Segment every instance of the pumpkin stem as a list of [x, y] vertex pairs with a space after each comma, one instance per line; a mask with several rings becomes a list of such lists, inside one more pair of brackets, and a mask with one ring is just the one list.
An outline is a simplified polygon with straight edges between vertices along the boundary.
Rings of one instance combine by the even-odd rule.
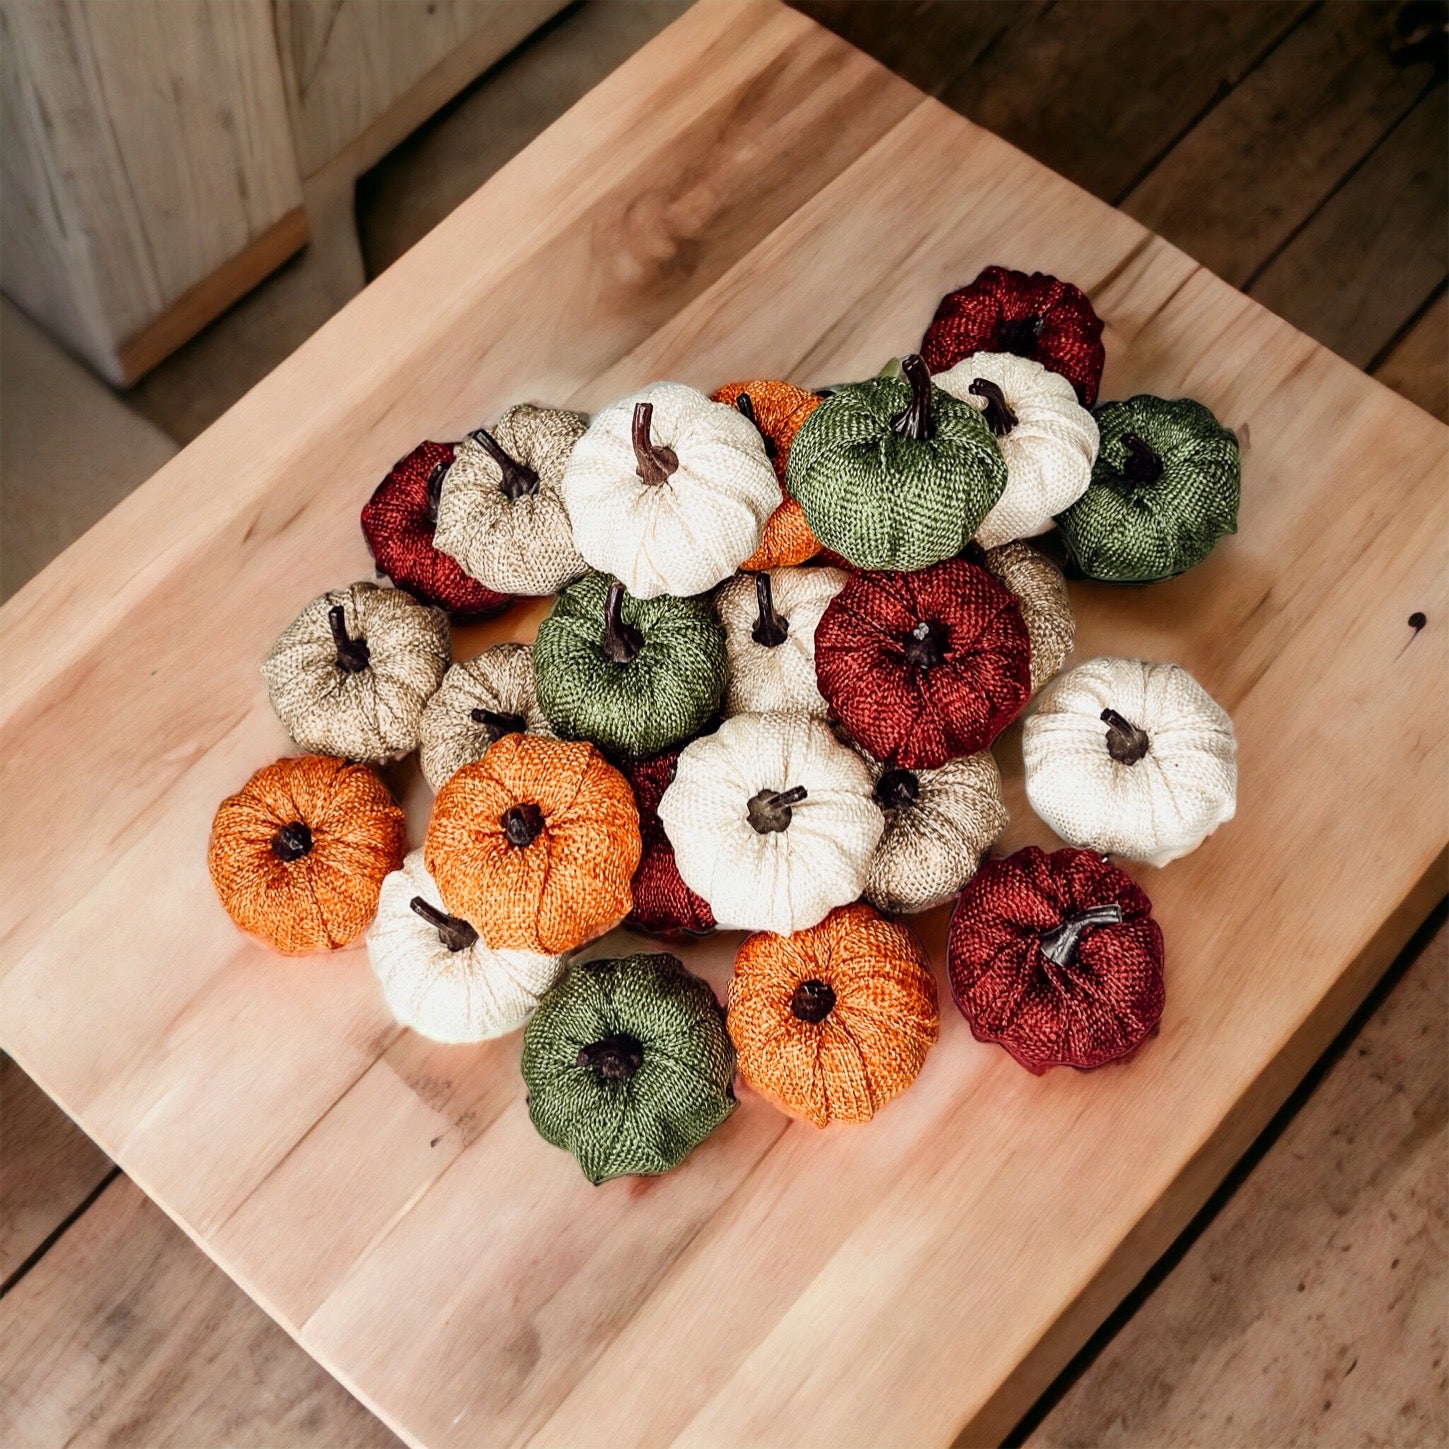
[[501, 822], [506, 838], [513, 847], [520, 848], [528, 846], [543, 830], [544, 818], [538, 805], [532, 802], [523, 802], [508, 809], [501, 817]]
[[764, 647], [777, 647], [785, 642], [788, 636], [788, 621], [774, 609], [771, 580], [767, 571], [756, 572], [754, 578], [757, 601], [757, 620], [752, 629], [752, 638]]
[[1108, 752], [1116, 762], [1129, 766], [1134, 765], [1148, 753], [1150, 741], [1146, 732], [1128, 722], [1124, 717], [1108, 707], [1101, 712], [1100, 719], [1108, 725], [1106, 744]]
[[615, 1083], [629, 1081], [642, 1066], [644, 1058], [644, 1048], [637, 1038], [623, 1033], [608, 1036], [581, 1048], [576, 1057], [576, 1067], [591, 1069], [601, 1083]]
[[778, 792], [766, 789], [759, 792], [747, 803], [747, 817], [752, 828], [759, 834], [782, 832], [790, 825], [793, 813], [791, 807], [808, 798], [806, 788], [801, 786]]
[[1040, 336], [1046, 321], [1039, 315], [1033, 315], [1003, 321], [998, 325], [996, 337], [997, 350], [1028, 358], [1035, 354]]
[[307, 825], [298, 820], [282, 826], [273, 836], [270, 843], [273, 853], [284, 862], [290, 863], [308, 854], [313, 847], [312, 833]]
[[344, 606], [335, 604], [328, 611], [329, 626], [336, 649], [336, 666], [345, 673], [361, 672], [369, 667], [371, 653], [364, 638], [352, 638], [347, 634]]
[[984, 414], [988, 426], [994, 437], [1006, 436], [1017, 424], [1019, 418], [1007, 403], [1002, 389], [995, 383], [985, 378], [975, 378], [968, 388], [968, 393], [986, 399]]
[[501, 713], [479, 707], [470, 710], [470, 718], [474, 723], [487, 726], [492, 732], [495, 740], [511, 733], [524, 733], [526, 729], [526, 720], [519, 714]]
[[1121, 923], [1123, 917], [1120, 905], [1114, 903], [1092, 907], [1066, 919], [1040, 936], [1039, 943], [1042, 955], [1063, 969], [1073, 963], [1081, 937], [1087, 932], [1102, 926]]
[[793, 992], [790, 1005], [792, 1013], [797, 1019], [812, 1024], [818, 1024], [828, 1016], [836, 1003], [836, 994], [830, 985], [817, 979], [811, 979], [799, 983]]
[[931, 400], [932, 386], [928, 367], [919, 355], [913, 354], [902, 359], [901, 370], [911, 387], [911, 401], [889, 421], [891, 430], [914, 441], [929, 440], [934, 434], [935, 430], [931, 412]]
[[758, 421], [752, 400], [747, 392], [743, 392], [736, 398], [735, 407], [761, 434], [765, 452], [768, 459], [773, 462], [777, 455], [777, 445], [771, 437], [765, 434]]
[[1131, 482], [1142, 485], [1154, 484], [1162, 475], [1164, 466], [1161, 456], [1148, 442], [1135, 433], [1127, 432], [1120, 436], [1127, 455], [1122, 467], [1123, 476]]
[[614, 664], [626, 665], [632, 662], [642, 650], [645, 642], [642, 633], [622, 620], [622, 601], [625, 591], [623, 584], [616, 581], [609, 586], [606, 596], [602, 647], [605, 657]]
[[486, 451], [501, 470], [500, 490], [511, 502], [525, 495], [535, 495], [539, 489], [539, 478], [535, 470], [509, 454], [486, 429], [478, 428], [469, 435]]
[[478, 938], [477, 932], [466, 920], [449, 914], [432, 905], [420, 896], [414, 896], [410, 902], [410, 909], [435, 927], [441, 942], [451, 953], [466, 949], [474, 945]]
[[918, 797], [920, 784], [918, 775], [909, 770], [896, 768], [885, 772], [877, 782], [874, 794], [877, 802], [885, 810], [901, 810], [913, 804]]
[[659, 486], [666, 482], [679, 466], [677, 454], [666, 446], [654, 443], [651, 438], [653, 403], [641, 402], [635, 405], [632, 423], [632, 440], [637, 463], [637, 473], [641, 481], [648, 486]]
[[904, 641], [903, 650], [906, 661], [913, 666], [921, 668], [932, 668], [943, 662], [949, 639], [949, 632], [945, 625], [935, 620], [923, 620], [912, 629]]
[[430, 521], [436, 524], [438, 508], [440, 503], [441, 489], [445, 476], [450, 466], [451, 460], [444, 459], [438, 462], [431, 471], [425, 486], [425, 495], [427, 514]]

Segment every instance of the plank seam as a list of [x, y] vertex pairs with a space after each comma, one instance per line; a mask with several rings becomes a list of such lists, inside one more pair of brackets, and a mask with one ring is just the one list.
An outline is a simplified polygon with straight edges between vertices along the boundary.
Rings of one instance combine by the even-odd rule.
[[0, 1300], [9, 1294], [29, 1273], [49, 1251], [99, 1198], [102, 1194], [122, 1173], [120, 1166], [112, 1166], [97, 1184], [60, 1221], [0, 1285]]

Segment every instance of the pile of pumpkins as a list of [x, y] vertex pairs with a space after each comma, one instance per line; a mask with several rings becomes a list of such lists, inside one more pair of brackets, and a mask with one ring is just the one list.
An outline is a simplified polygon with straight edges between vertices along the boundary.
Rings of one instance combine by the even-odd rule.
[[[262, 668], [276, 714], [305, 754], [269, 765], [217, 811], [208, 862], [221, 901], [238, 924], [294, 954], [365, 941], [385, 999], [399, 1022], [441, 1042], [477, 1042], [526, 1027], [521, 1060], [534, 1125], [595, 1180], [670, 1170], [733, 1110], [735, 1073], [787, 1111], [817, 1123], [865, 1121], [915, 1079], [939, 1030], [936, 987], [919, 943], [899, 918], [957, 898], [947, 950], [951, 993], [979, 1040], [998, 1043], [1032, 1071], [1124, 1060], [1154, 1031], [1163, 1008], [1163, 938], [1145, 894], [1109, 856], [1161, 865], [1191, 850], [1235, 810], [1236, 747], [1229, 717], [1181, 667], [1099, 658], [1062, 673], [1075, 628], [1063, 569], [1024, 540], [1050, 531], [1069, 571], [1134, 586], [1182, 573], [1236, 527], [1240, 469], [1237, 439], [1200, 402], [1140, 396], [1097, 405], [1103, 325], [1078, 287], [997, 267], [943, 300], [918, 352], [865, 381], [811, 391], [778, 379], [731, 383], [710, 396], [678, 383], [653, 383], [594, 416], [522, 403], [457, 444], [424, 443], [396, 465], [362, 510], [363, 529], [388, 588], [364, 581], [319, 595], [275, 643]], [[579, 961], [575, 953], [620, 923], [663, 936], [745, 930], [725, 1005], [671, 953]], [[1022, 739], [1029, 802], [1067, 847], [990, 856], [1008, 820], [991, 745], [1036, 697]], [[449, 621], [494, 614], [517, 596], [557, 595], [533, 645], [503, 644], [453, 663]], [[435, 797], [426, 840], [409, 854], [401, 812], [372, 767], [415, 751]]]

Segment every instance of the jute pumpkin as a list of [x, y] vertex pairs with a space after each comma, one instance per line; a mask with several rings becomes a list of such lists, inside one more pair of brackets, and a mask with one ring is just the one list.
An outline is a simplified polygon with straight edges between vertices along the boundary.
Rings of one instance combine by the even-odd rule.
[[670, 751], [650, 758], [626, 763], [621, 767], [632, 788], [639, 814], [642, 854], [631, 884], [632, 908], [626, 924], [656, 934], [670, 936], [678, 933], [703, 934], [715, 929], [715, 920], [708, 904], [685, 884], [676, 865], [674, 850], [657, 812], [660, 800], [674, 778], [679, 751]]
[[797, 710], [823, 716], [828, 709], [817, 688], [814, 652], [814, 631], [826, 607], [844, 585], [847, 574], [834, 568], [771, 569], [735, 575], [716, 595], [716, 608], [725, 631], [728, 674], [724, 706], [726, 714]]
[[1034, 360], [1071, 381], [1080, 401], [1089, 407], [1096, 399], [1105, 361], [1101, 338], [1103, 325], [1082, 290], [1043, 273], [1029, 274], [989, 265], [970, 285], [944, 296], [920, 347], [932, 373], [943, 372], [977, 352], [1008, 353]]
[[507, 643], [493, 646], [471, 660], [452, 665], [424, 709], [420, 727], [420, 763], [426, 782], [436, 792], [462, 766], [481, 758], [493, 743], [508, 734], [526, 732], [550, 736], [554, 733], [537, 701], [531, 650], [525, 644]]
[[860, 757], [837, 740], [823, 720], [799, 714], [738, 715], [724, 721], [716, 733], [693, 741], [680, 753], [674, 780], [660, 800], [659, 813], [683, 880], [708, 903], [720, 927], [793, 932], [816, 924], [834, 907], [858, 898], [885, 822], [873, 799], [870, 775]]
[[727, 682], [723, 630], [706, 600], [665, 597], [642, 600], [629, 595], [618, 581], [593, 573], [565, 589], [540, 627], [533, 650], [539, 704], [560, 737], [589, 739], [611, 754], [633, 759], [659, 753], [698, 732], [717, 711]]
[[933, 382], [945, 392], [981, 410], [1006, 463], [1006, 488], [977, 531], [976, 541], [987, 549], [1051, 529], [1055, 516], [1077, 501], [1089, 485], [1098, 448], [1098, 427], [1091, 414], [1079, 404], [1070, 382], [1035, 361], [1005, 353], [977, 353], [935, 377]]
[[576, 963], [542, 1001], [524, 1035], [522, 1066], [531, 1120], [543, 1139], [573, 1154], [588, 1180], [596, 1184], [624, 1175], [654, 1175], [670, 1171], [732, 1113], [737, 1105], [732, 1088], [736, 1054], [724, 1027], [723, 1014], [709, 986], [669, 954]]
[[560, 956], [525, 951], [497, 950], [488, 946], [468, 922], [447, 912], [425, 866], [421, 849], [414, 851], [383, 881], [378, 912], [366, 935], [369, 958], [390, 1011], [398, 1022], [432, 1039], [447, 1043], [477, 1042], [517, 1031], [531, 1016], [540, 996], [556, 981], [563, 964]]
[[915, 573], [872, 572], [853, 575], [825, 611], [814, 635], [818, 688], [851, 738], [882, 762], [912, 770], [937, 768], [948, 760], [983, 750], [1018, 714], [1028, 699], [1030, 684], [1030, 643], [1025, 623], [1013, 596], [981, 567], [954, 558]]
[[978, 562], [1013, 595], [1025, 623], [1030, 641], [1030, 684], [1034, 694], [1059, 672], [1075, 644], [1075, 619], [1066, 580], [1054, 562], [1039, 551], [1021, 542], [1012, 542], [983, 552]]
[[674, 383], [656, 383], [600, 411], [574, 449], [564, 474], [563, 488], [578, 551], [594, 569], [615, 575], [636, 598], [649, 599], [663, 594], [689, 596], [705, 592], [725, 578], [759, 547], [766, 522], [780, 501], [779, 486], [758, 431], [736, 408], [714, 402], [695, 389]]
[[1067, 848], [1049, 854], [1032, 845], [1007, 858], [986, 862], [962, 893], [952, 917], [948, 945], [948, 971], [954, 999], [978, 1040], [1001, 1044], [1021, 1065], [1038, 1074], [1060, 1064], [1089, 1070], [1131, 1054], [1157, 1026], [1164, 1005], [1163, 938], [1147, 897], [1125, 873], [1095, 852]]
[[436, 546], [457, 560], [465, 571], [490, 588], [519, 595], [549, 595], [589, 570], [574, 546], [572, 527], [561, 489], [563, 472], [573, 448], [588, 426], [588, 417], [575, 412], [521, 404], [508, 409], [490, 431], [479, 429], [458, 445], [454, 460], [444, 476], [437, 514]]
[[739, 949], [728, 996], [727, 1024], [745, 1080], [790, 1113], [823, 1127], [832, 1121], [863, 1123], [915, 1080], [940, 1029], [936, 987], [917, 940], [907, 928], [884, 919], [866, 905], [854, 904], [835, 909], [815, 927], [786, 936], [760, 932], [747, 938]]
[[305, 750], [374, 762], [397, 759], [418, 746], [423, 708], [440, 684], [450, 661], [450, 636], [445, 613], [420, 604], [404, 591], [358, 583], [315, 597], [276, 641], [262, 666], [272, 706], [294, 740]]
[[436, 541], [437, 511], [442, 480], [454, 458], [454, 444], [425, 441], [394, 465], [362, 510], [361, 522], [364, 535], [380, 571], [423, 602], [441, 607], [457, 618], [479, 618], [498, 612], [511, 601], [508, 593], [491, 590], [464, 572], [453, 558], [439, 548]]
[[767, 521], [759, 548], [739, 565], [741, 570], [750, 571], [803, 564], [818, 553], [821, 546], [810, 529], [800, 504], [787, 494], [785, 487], [790, 449], [799, 428], [820, 403], [821, 396], [777, 379], [730, 383], [713, 394], [714, 401], [736, 407], [760, 430], [766, 451], [779, 481], [782, 499]]
[[1176, 665], [1098, 657], [1062, 675], [1043, 692], [1023, 732], [1023, 756], [1027, 794], [1034, 810], [1064, 841], [1160, 866], [1193, 851], [1214, 829], [1234, 817], [1236, 797], [1236, 742], [1230, 718], [1187, 671]]
[[1104, 404], [1095, 410], [1102, 442], [1089, 489], [1056, 520], [1074, 562], [1085, 576], [1108, 583], [1144, 584], [1180, 574], [1206, 557], [1220, 537], [1236, 532], [1242, 466], [1236, 435], [1218, 422], [1209, 409], [1192, 399], [1167, 400], [1140, 394], [1126, 401]]
[[221, 903], [236, 924], [287, 953], [298, 954], [345, 946], [361, 934], [377, 909], [383, 879], [400, 866], [406, 849], [404, 816], [379, 778], [365, 766], [322, 755], [283, 759], [256, 772], [242, 789], [222, 802], [214, 818], [208, 854], [209, 873]]
[[800, 502], [812, 531], [824, 546], [859, 568], [916, 570], [956, 554], [969, 542], [1006, 487], [1006, 464], [981, 412], [934, 387], [920, 357], [907, 357], [903, 362], [904, 377], [879, 377], [840, 389], [824, 400], [800, 428], [791, 449], [787, 482], [790, 494]]
[[483, 758], [458, 770], [443, 786], [435, 800], [425, 846], [425, 862], [450, 912], [464, 917], [493, 948], [554, 954], [571, 951], [620, 922], [631, 908], [630, 882], [641, 852], [637, 810], [627, 782], [589, 744], [561, 742], [526, 734], [509, 734], [492, 746]]

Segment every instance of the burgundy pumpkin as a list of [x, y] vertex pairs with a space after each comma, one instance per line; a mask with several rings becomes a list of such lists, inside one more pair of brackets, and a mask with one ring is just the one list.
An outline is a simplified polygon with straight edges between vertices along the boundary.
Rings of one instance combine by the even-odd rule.
[[643, 847], [640, 862], [631, 881], [633, 905], [625, 924], [655, 934], [669, 936], [681, 933], [704, 934], [715, 930], [715, 918], [708, 903], [684, 883], [677, 868], [674, 849], [666, 835], [658, 813], [659, 802], [675, 775], [679, 752], [678, 748], [646, 759], [622, 763], [621, 767], [635, 794]]

